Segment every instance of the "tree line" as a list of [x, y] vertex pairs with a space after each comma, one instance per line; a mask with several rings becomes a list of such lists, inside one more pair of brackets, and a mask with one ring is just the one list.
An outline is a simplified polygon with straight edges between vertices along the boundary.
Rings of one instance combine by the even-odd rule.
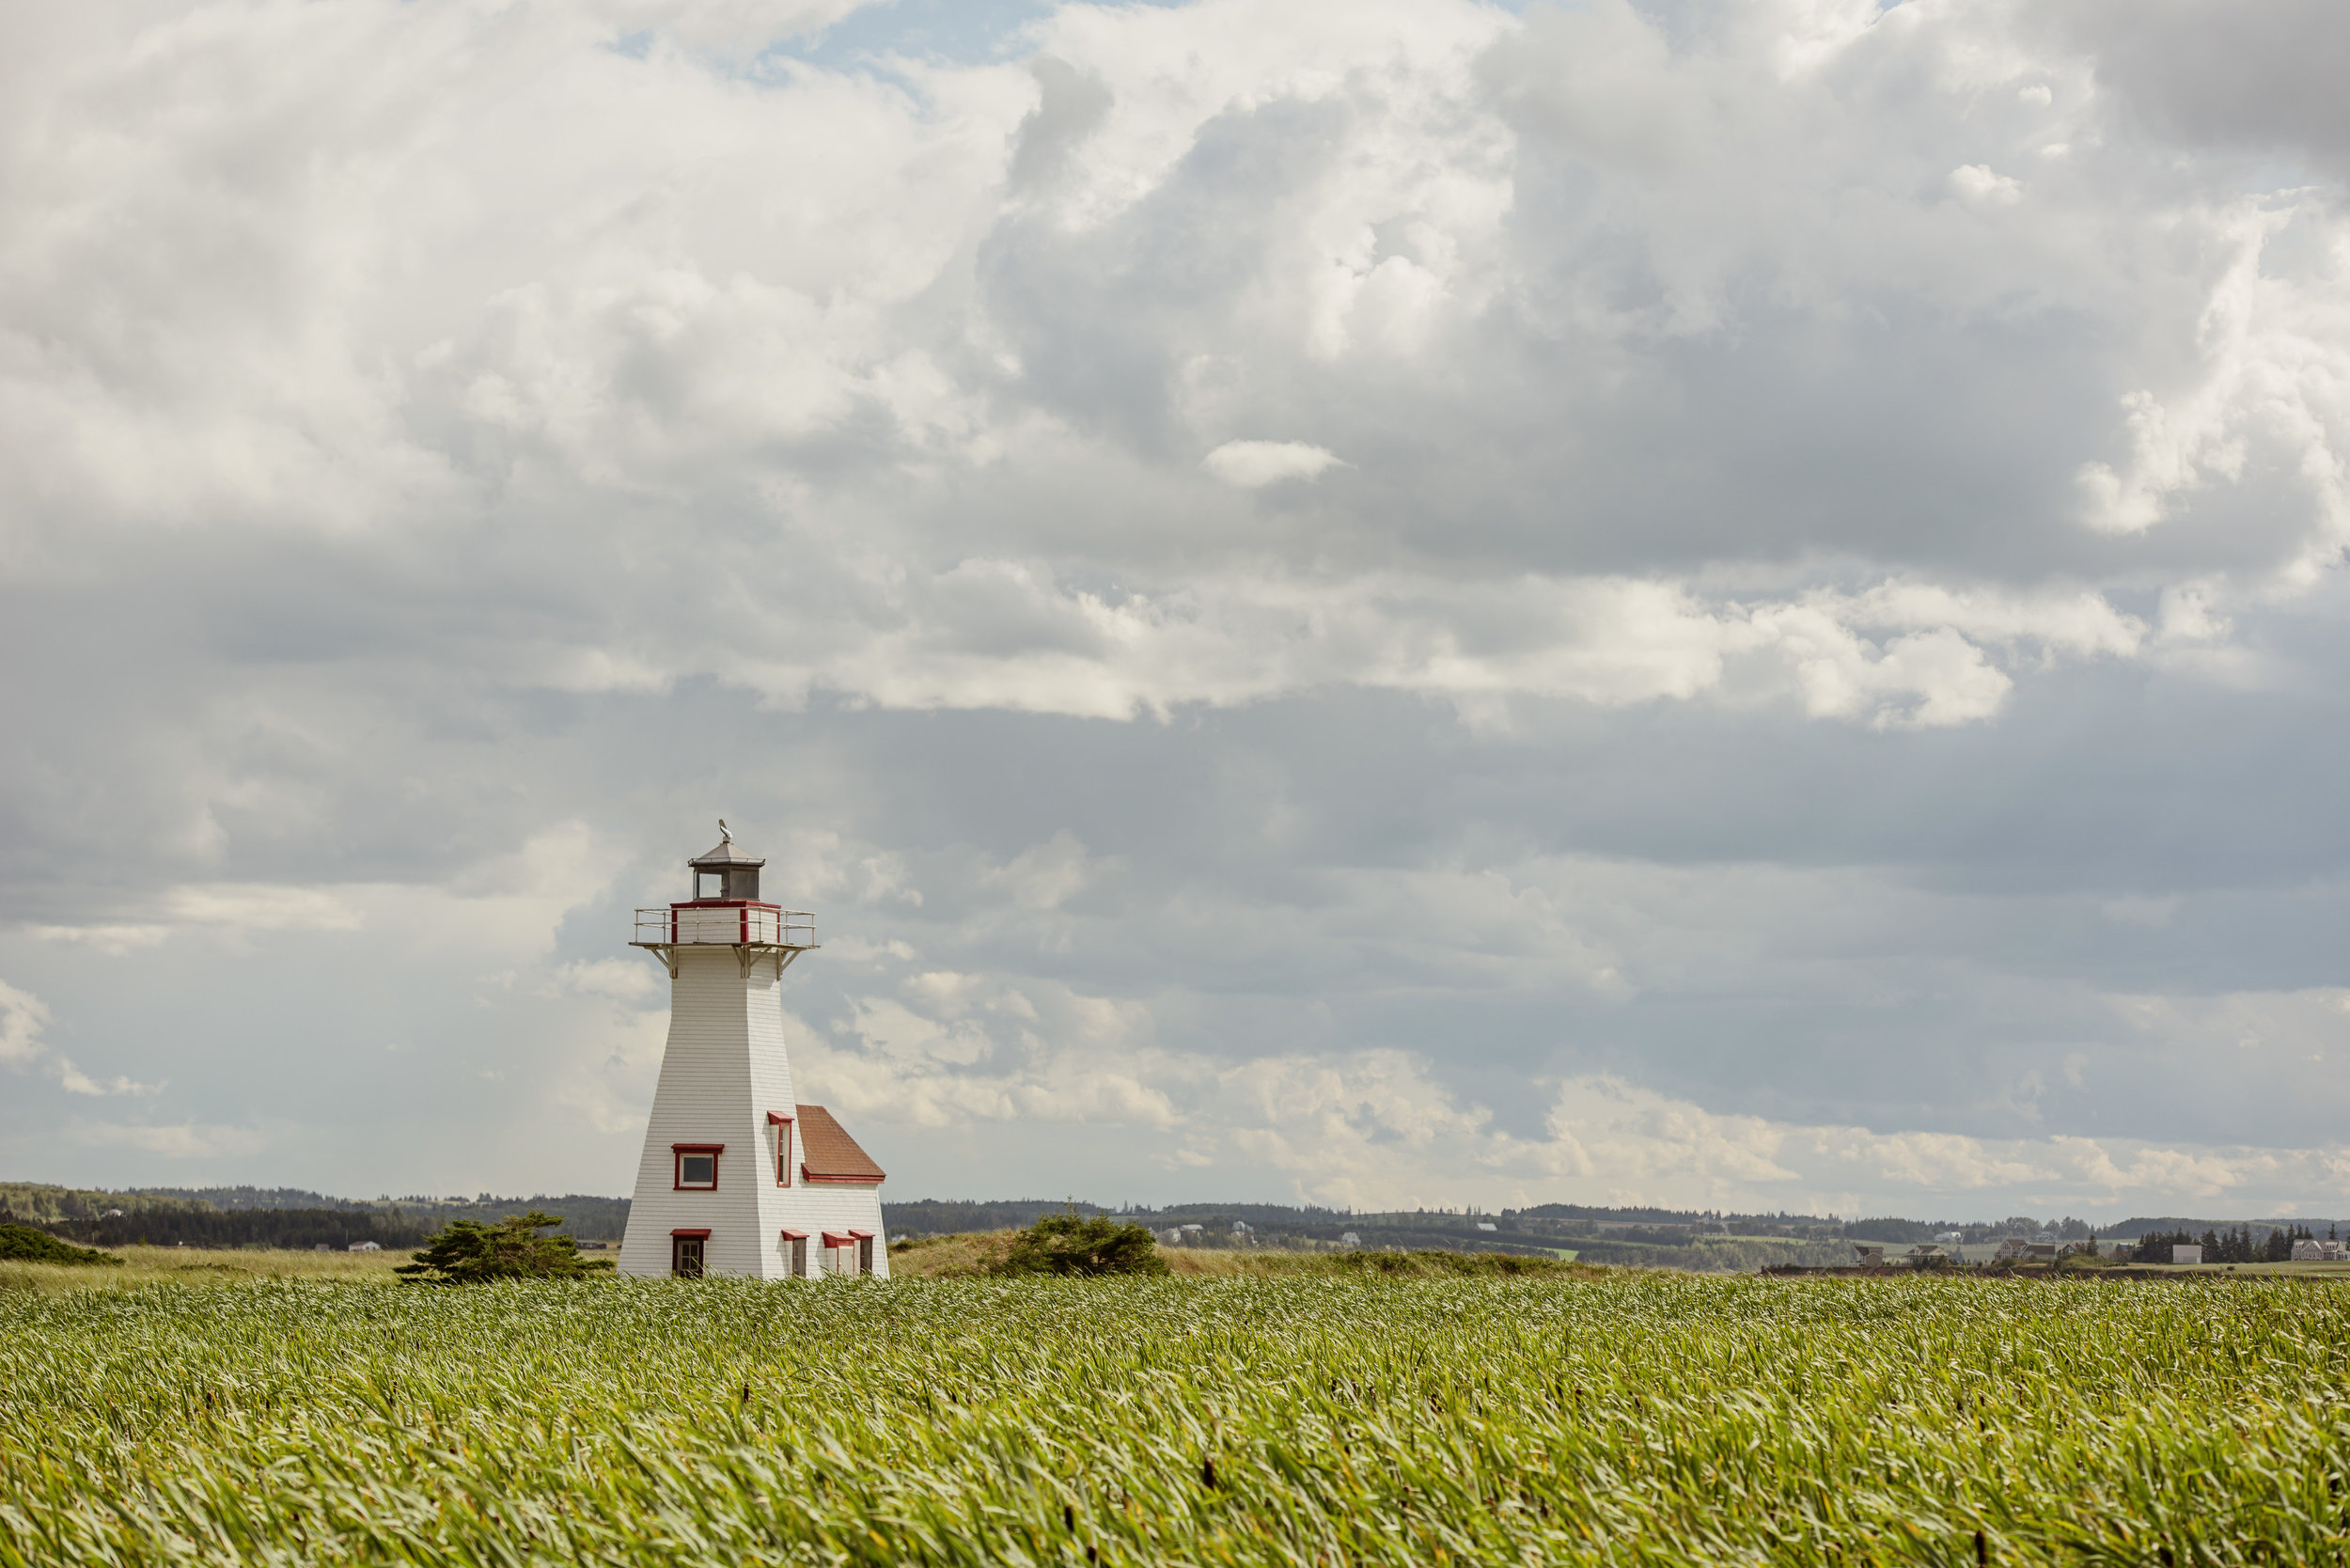
[[[2269, 1228], [2258, 1238], [2248, 1224], [2226, 1230], [2207, 1229], [2199, 1236], [2184, 1229], [2167, 1232], [2149, 1232], [2139, 1238], [2131, 1262], [2170, 1263], [2173, 1246], [2201, 1246], [2203, 1263], [2277, 1262], [2290, 1261], [2295, 1241], [2315, 1239], [2310, 1227], [2298, 1224]], [[2329, 1225], [2328, 1239], [2338, 1239]]]

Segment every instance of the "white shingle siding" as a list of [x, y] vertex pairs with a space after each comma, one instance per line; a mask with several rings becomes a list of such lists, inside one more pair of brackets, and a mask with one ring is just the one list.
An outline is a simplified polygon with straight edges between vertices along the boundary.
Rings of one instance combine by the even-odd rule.
[[[784, 1278], [789, 1273], [790, 1249], [781, 1233], [786, 1228], [807, 1231], [810, 1274], [821, 1274], [832, 1257], [822, 1247], [822, 1232], [864, 1230], [874, 1233], [874, 1274], [886, 1278], [887, 1259], [878, 1184], [807, 1184], [800, 1175], [796, 1101], [786, 1051], [775, 964], [770, 958], [745, 977], [730, 947], [678, 948], [670, 1027], [619, 1263], [623, 1275], [661, 1277], [670, 1273], [672, 1231], [706, 1228], [705, 1266], [708, 1273]], [[673, 1144], [724, 1144], [715, 1191], [674, 1191]], [[769, 1112], [795, 1119], [791, 1186], [776, 1186], [775, 1130], [767, 1123]]]

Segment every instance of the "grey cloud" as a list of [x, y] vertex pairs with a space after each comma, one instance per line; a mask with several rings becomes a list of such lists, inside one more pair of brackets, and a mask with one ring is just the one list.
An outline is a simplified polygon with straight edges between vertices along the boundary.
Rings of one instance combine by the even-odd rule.
[[[2345, 845], [2337, 823], [2344, 356], [2331, 198], [2254, 184], [2244, 149], [2326, 131], [2264, 30], [2241, 56], [2280, 101], [2183, 78], [2202, 13], [2048, 24], [2023, 8], [1492, 10], [1205, 5], [1043, 17], [1020, 60], [740, 70], [746, 12], [629, 13], [682, 44], [612, 50], [614, 20], [525, 5], [480, 25], [395, 5], [7, 24], [40, 70], [0, 120], [0, 165], [24, 240], [0, 265], [0, 979], [45, 1009], [44, 1042], [96, 1082], [167, 1083], [154, 1102], [62, 1134], [54, 1085], [10, 1098], [0, 1143], [21, 1168], [93, 1181], [194, 1168], [349, 1188], [617, 1184], [658, 1047], [657, 1002], [599, 969], [724, 812], [829, 933], [791, 991], [808, 1066], [913, 1188], [971, 1180], [1132, 1197], [1247, 1191], [1479, 1201], [1621, 1187], [1934, 1207], [1921, 1193], [2116, 1193], [2115, 1180], [2326, 1182]], [[1342, 459], [1308, 482], [1230, 484], [1205, 460], [1247, 441], [1302, 443]], [[434, 1122], [448, 1090], [490, 1072], [563, 1086], [553, 1106]], [[1364, 1151], [1426, 1148], [1421, 1189]], [[2262, 1177], [2245, 1148], [2299, 1151]]]
[[2350, 114], [2340, 89], [2343, 71], [2350, 68], [2350, 41], [2338, 10], [2320, 0], [2278, 0], [2249, 8], [2225, 8], [2180, 0], [2131, 6], [2106, 1], [2050, 14], [2052, 24], [2096, 56], [2098, 81], [2159, 133], [2192, 143], [2295, 153], [2341, 180], [2350, 169]]

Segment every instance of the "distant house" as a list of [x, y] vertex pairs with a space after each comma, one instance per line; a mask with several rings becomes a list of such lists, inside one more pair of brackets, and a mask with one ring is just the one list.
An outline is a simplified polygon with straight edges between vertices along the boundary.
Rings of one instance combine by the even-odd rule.
[[1964, 1232], [1953, 1231], [1938, 1233], [1934, 1239], [1936, 1244], [1945, 1247], [1958, 1246], [1964, 1242]]
[[352, 1252], [375, 1252], [383, 1250], [382, 1244], [372, 1240], [366, 1240], [348, 1245], [348, 1250]]
[[1157, 1239], [1164, 1244], [1171, 1247], [1181, 1245], [1183, 1239], [1183, 1228], [1177, 1227], [1170, 1227], [1165, 1230], [1154, 1232]]
[[1231, 1234], [1236, 1237], [1245, 1236], [1251, 1233], [1252, 1228], [1244, 1220], [1234, 1220], [1231, 1226]]
[[2027, 1257], [2030, 1245], [2025, 1238], [2018, 1236], [2008, 1236], [2002, 1240], [1994, 1255], [1995, 1261]]
[[1912, 1266], [1929, 1266], [1946, 1263], [1950, 1261], [1950, 1254], [1941, 1247], [1926, 1244], [1917, 1244], [1905, 1256], [1906, 1262]]
[[1475, 1227], [1479, 1231], [1493, 1232], [1497, 1231], [1497, 1225], [1493, 1222], [1476, 1222]]
[[2055, 1262], [2060, 1253], [2059, 1243], [2051, 1241], [2035, 1241], [2028, 1245], [2025, 1256], [2030, 1261]]
[[1358, 1232], [1348, 1231], [1343, 1233], [1340, 1239], [1340, 1246], [1347, 1249], [1358, 1249], [1362, 1244]]
[[2294, 1241], [2291, 1257], [2295, 1261], [2324, 1261], [2326, 1256], [2326, 1244], [2305, 1238]]
[[1881, 1245], [1854, 1243], [1857, 1264], [1864, 1266], [1879, 1266], [1885, 1262], [1885, 1247]]
[[1204, 1234], [1204, 1229], [1202, 1225], [1198, 1223], [1189, 1223], [1179, 1226], [1179, 1230], [1187, 1241]]
[[2173, 1244], [2171, 1250], [2171, 1262], [2175, 1264], [2201, 1264], [2202, 1261], [2202, 1247], [2199, 1244]]

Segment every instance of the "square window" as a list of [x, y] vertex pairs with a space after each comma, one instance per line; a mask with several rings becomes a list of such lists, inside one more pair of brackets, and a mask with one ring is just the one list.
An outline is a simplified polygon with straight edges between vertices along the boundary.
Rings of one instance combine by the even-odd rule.
[[697, 898], [700, 900], [719, 900], [725, 898], [725, 875], [723, 871], [704, 870], [697, 873]]
[[682, 1190], [713, 1190], [716, 1188], [719, 1149], [714, 1147], [704, 1148], [683, 1147], [676, 1150], [675, 1187]]

